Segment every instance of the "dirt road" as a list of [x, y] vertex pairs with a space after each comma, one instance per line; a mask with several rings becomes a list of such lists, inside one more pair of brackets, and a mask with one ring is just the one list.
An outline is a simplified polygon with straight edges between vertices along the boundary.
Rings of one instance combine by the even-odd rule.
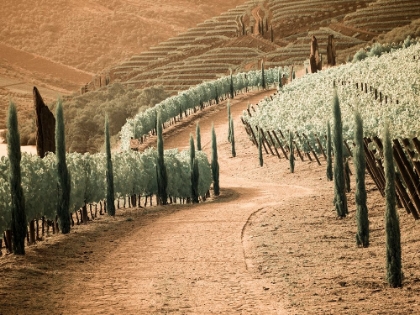
[[[420, 307], [416, 299], [420, 292], [417, 227], [414, 220], [400, 210], [406, 282], [402, 290], [389, 289], [384, 280], [384, 253], [383, 200], [373, 185], [368, 181], [368, 188], [371, 234], [371, 245], [367, 250], [355, 247], [354, 193], [348, 194], [350, 215], [345, 220], [337, 220], [332, 205], [333, 192], [332, 183], [325, 180], [325, 167], [306, 161], [296, 163], [295, 174], [290, 174], [287, 160], [264, 155], [264, 167], [259, 166], [257, 149], [252, 146], [240, 122], [240, 113], [250, 103], [255, 104], [267, 92], [235, 98], [231, 108], [235, 123], [236, 157], [232, 159], [230, 144], [227, 140], [227, 119], [226, 104], [210, 108], [200, 119], [203, 150], [210, 153], [210, 130], [213, 122], [217, 133], [220, 170], [221, 196], [196, 205], [176, 205], [118, 210], [115, 219], [104, 216], [83, 226], [75, 226], [69, 236], [55, 235], [28, 248], [25, 258], [8, 255], [0, 259], [0, 314], [248, 314], [413, 314], [420, 311]], [[180, 127], [165, 130], [165, 148], [187, 148], [190, 133], [195, 134], [195, 122], [185, 123]]]

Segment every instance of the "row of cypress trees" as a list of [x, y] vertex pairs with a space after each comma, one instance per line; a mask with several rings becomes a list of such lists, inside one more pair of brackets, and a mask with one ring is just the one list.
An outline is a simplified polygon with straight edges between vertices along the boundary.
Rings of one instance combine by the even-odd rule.
[[[21, 183], [21, 171], [20, 166], [21, 158], [20, 137], [18, 127], [17, 113], [15, 104], [11, 102], [9, 107], [8, 118], [8, 131], [7, 135], [8, 149], [8, 155], [10, 163], [10, 183], [12, 200], [11, 205], [11, 219], [12, 241], [13, 253], [21, 255], [25, 255], [25, 240], [27, 232], [27, 223], [25, 207], [25, 200]], [[69, 173], [66, 162], [64, 123], [63, 109], [61, 101], [59, 99], [56, 110], [56, 128], [55, 133], [57, 168], [57, 217], [61, 232], [64, 234], [70, 233], [71, 219], [69, 210], [71, 182]], [[158, 183], [158, 197], [160, 204], [167, 205], [167, 176], [164, 161], [164, 154], [162, 130], [162, 125], [159, 114], [157, 120], [157, 148], [158, 154], [156, 164], [156, 168]], [[108, 116], [105, 116], [105, 145], [107, 169], [106, 171], [107, 195], [106, 205], [108, 214], [115, 217], [113, 173]], [[211, 164], [214, 192], [217, 197], [220, 193], [219, 178], [219, 169], [216, 137], [214, 126], [212, 126], [212, 157]], [[192, 195], [192, 202], [198, 202], [198, 183], [199, 175], [198, 162], [195, 158], [195, 149], [193, 139], [191, 135], [190, 144]], [[199, 123], [196, 128], [197, 142], [197, 149], [201, 151], [201, 140]]]
[[[158, 152], [157, 163], [158, 198], [161, 205], [166, 205], [168, 197], [166, 191], [168, 178], [167, 177], [166, 169], [164, 159], [164, 150], [162, 128], [162, 124], [160, 114], [157, 115], [157, 124], [156, 128], [157, 132], [157, 146]], [[199, 191], [198, 187], [199, 183], [199, 165], [195, 155], [196, 149], [201, 152], [201, 132], [199, 123], [196, 124], [196, 134], [197, 148], [196, 148], [192, 134], [190, 134], [189, 144], [191, 177], [191, 200], [194, 204], [199, 202]], [[217, 196], [220, 194], [219, 177], [219, 168], [217, 150], [216, 133], [215, 135], [214, 124], [212, 127], [212, 155], [211, 164], [214, 195]]]
[[[385, 196], [386, 200], [385, 221], [386, 245], [386, 278], [390, 287], [401, 287], [403, 278], [401, 256], [401, 246], [399, 220], [396, 205], [395, 182], [395, 171], [393, 159], [393, 151], [390, 133], [388, 124], [385, 125], [383, 138], [384, 140], [383, 152], [385, 180], [386, 178]], [[332, 172], [331, 160], [331, 134], [329, 122], [327, 126], [327, 176], [328, 180], [334, 179], [334, 203], [338, 217], [343, 218], [348, 214], [347, 201], [345, 191], [343, 147], [342, 128], [341, 114], [338, 97], [336, 91], [334, 91], [333, 114], [334, 120], [333, 124], [334, 162], [334, 172]], [[369, 222], [367, 204], [367, 197], [365, 183], [365, 174], [366, 164], [364, 152], [363, 133], [363, 121], [360, 114], [357, 110], [355, 113], [355, 131], [354, 140], [355, 144], [354, 157], [354, 161], [356, 177], [356, 191], [355, 195], [356, 203], [356, 215], [357, 225], [356, 242], [358, 246], [365, 247], [369, 247]]]
[[[384, 146], [383, 150], [384, 158], [384, 167], [386, 182], [386, 187], [385, 191], [386, 199], [385, 224], [386, 240], [386, 279], [391, 287], [401, 287], [403, 277], [402, 270], [399, 220], [396, 208], [395, 185], [395, 172], [393, 161], [392, 145], [388, 125], [386, 125], [384, 130]], [[333, 202], [338, 218], [345, 218], [348, 213], [346, 191], [349, 187], [348, 182], [346, 185], [344, 170], [348, 165], [344, 161], [341, 112], [337, 93], [334, 89], [333, 106], [333, 135], [332, 137], [330, 123], [327, 121], [327, 161], [326, 176], [329, 181], [334, 180], [334, 198]], [[354, 154], [354, 162], [356, 178], [356, 190], [355, 194], [357, 230], [356, 235], [356, 245], [362, 247], [369, 247], [369, 223], [367, 203], [367, 196], [365, 182], [366, 161], [365, 160], [363, 136], [363, 121], [360, 114], [357, 110], [354, 117], [355, 121], [355, 128], [354, 141], [355, 145]], [[292, 133], [289, 131], [289, 146], [290, 150], [289, 154], [290, 172], [294, 173], [294, 164], [293, 141]], [[260, 130], [258, 133], [258, 143], [260, 166], [263, 166], [262, 145], [262, 135]], [[334, 173], [332, 155], [334, 152]]]
[[[15, 104], [11, 101], [8, 112], [8, 131], [7, 135], [8, 149], [8, 156], [10, 163], [10, 182], [12, 202], [11, 207], [12, 246], [14, 254], [25, 255], [25, 239], [27, 231], [27, 221], [25, 207], [25, 199], [21, 183], [21, 170], [20, 165], [21, 159], [20, 136], [18, 128], [18, 124], [17, 113]], [[61, 100], [59, 100], [57, 105], [56, 112], [55, 140], [56, 146], [57, 172], [57, 209], [56, 213], [60, 229], [63, 234], [70, 233], [71, 221], [69, 209], [71, 182], [69, 173], [66, 162], [65, 138], [63, 109]], [[108, 120], [106, 117], [105, 126], [107, 165], [107, 197], [108, 213], [113, 216], [115, 215], [114, 197], [113, 188], [113, 178]]]

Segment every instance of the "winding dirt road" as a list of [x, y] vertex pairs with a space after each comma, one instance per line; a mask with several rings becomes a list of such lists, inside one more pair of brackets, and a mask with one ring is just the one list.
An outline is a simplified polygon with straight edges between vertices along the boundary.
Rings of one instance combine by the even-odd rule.
[[[349, 219], [337, 220], [332, 204], [333, 194], [332, 182], [325, 181], [325, 168], [314, 163], [298, 161], [294, 174], [289, 174], [288, 161], [264, 154], [264, 167], [259, 166], [257, 149], [252, 146], [240, 121], [240, 115], [249, 103], [253, 104], [271, 92], [256, 92], [251, 94], [239, 96], [233, 100], [231, 110], [235, 123], [236, 158], [232, 158], [230, 144], [227, 140], [227, 118], [226, 103], [210, 107], [199, 114], [203, 150], [210, 154], [211, 126], [213, 122], [217, 135], [220, 170], [221, 196], [196, 205], [180, 205], [156, 206], [137, 209], [119, 209], [115, 218], [102, 216], [86, 225], [75, 226], [70, 234], [47, 236], [45, 240], [29, 247], [25, 257], [10, 255], [0, 258], [0, 314], [257, 314], [407, 314], [420, 312], [420, 305], [413, 302], [420, 292], [417, 235], [418, 228], [412, 218], [401, 213], [402, 234], [406, 271], [405, 288], [397, 291], [387, 288], [383, 279], [384, 228], [383, 223], [383, 200], [371, 182], [368, 183], [371, 232], [371, 246], [366, 250], [355, 247], [354, 194], [348, 194], [350, 209]], [[175, 128], [167, 128], [164, 132], [164, 148], [188, 148], [190, 133], [195, 134], [195, 121], [185, 120]]]

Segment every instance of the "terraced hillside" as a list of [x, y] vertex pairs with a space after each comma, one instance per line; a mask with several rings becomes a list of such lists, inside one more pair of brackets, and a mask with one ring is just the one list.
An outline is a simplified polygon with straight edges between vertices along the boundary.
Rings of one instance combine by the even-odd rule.
[[[383, 38], [386, 33], [398, 27], [404, 27], [413, 22], [419, 24], [420, 12], [420, 5], [417, 1], [365, 0], [352, 1], [332, 0], [323, 1], [319, 0], [311, 1], [305, 0], [295, 1], [277, 0], [251, 1], [247, 2], [216, 17], [210, 19], [167, 41], [162, 42], [139, 55], [133, 56], [125, 62], [106, 71], [101, 75], [109, 78], [110, 82], [120, 81], [138, 88], [160, 85], [169, 92], [173, 94], [205, 80], [210, 80], [226, 74], [231, 70], [236, 71], [259, 67], [260, 60], [264, 59], [266, 67], [293, 65], [301, 67], [310, 54], [310, 39], [314, 36], [318, 39], [319, 50], [322, 55], [326, 54], [327, 40], [329, 35], [333, 34], [339, 62], [346, 62], [353, 47], [363, 47], [371, 41]], [[417, 35], [419, 28], [414, 31], [409, 27], [400, 31], [401, 40], [408, 34]], [[90, 83], [89, 89], [98, 88], [99, 79]]]
[[[168, 39], [207, 19], [245, 2], [245, 0], [220, 1], [216, 0], [169, 0], [161, 1], [139, 0], [114, 0], [110, 1], [88, 0], [34, 0], [30, 2], [23, 0], [3, 0], [1, 4], [0, 35], [0, 129], [5, 128], [5, 111], [11, 98], [18, 104], [18, 110], [32, 111], [32, 89], [34, 85], [38, 87], [45, 100], [49, 102], [55, 101], [59, 95], [67, 95], [80, 91], [80, 87], [90, 81], [94, 75], [103, 69], [120, 63], [133, 55], [147, 50], [151, 46]], [[29, 118], [24, 114], [24, 124], [31, 123]]]

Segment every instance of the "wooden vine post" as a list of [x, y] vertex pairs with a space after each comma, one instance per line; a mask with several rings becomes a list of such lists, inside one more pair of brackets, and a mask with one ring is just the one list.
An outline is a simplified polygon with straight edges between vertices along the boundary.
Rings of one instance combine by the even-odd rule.
[[283, 146], [280, 141], [274, 130], [272, 132], [279, 146], [282, 151], [282, 152], [286, 159], [288, 159], [288, 157], [285, 151]]
[[267, 133], [269, 137], [275, 151], [278, 158], [281, 159], [281, 157], [275, 145], [274, 139], [273, 138], [269, 130], [267, 130]]

